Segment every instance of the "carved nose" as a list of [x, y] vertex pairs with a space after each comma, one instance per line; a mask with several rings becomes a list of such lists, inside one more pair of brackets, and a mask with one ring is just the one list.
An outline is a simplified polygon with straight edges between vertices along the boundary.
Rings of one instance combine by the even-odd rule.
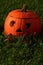
[[16, 32], [22, 32], [22, 30], [21, 29], [17, 29]]

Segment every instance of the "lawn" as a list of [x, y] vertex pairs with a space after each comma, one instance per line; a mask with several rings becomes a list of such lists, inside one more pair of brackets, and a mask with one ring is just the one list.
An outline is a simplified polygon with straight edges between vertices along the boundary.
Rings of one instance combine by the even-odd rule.
[[[43, 65], [43, 0], [0, 0], [0, 65]], [[4, 31], [4, 22], [6, 17], [10, 11], [15, 9], [22, 8], [22, 7], [25, 2], [28, 6], [28, 10], [33, 10], [31, 11], [36, 12], [41, 20], [42, 30], [40, 35], [38, 36], [34, 36], [32, 35], [24, 37], [23, 35], [23, 37], [15, 38], [14, 36], [13, 41], [13, 42], [8, 41], [10, 40], [6, 41], [5, 41], [7, 37], [8, 36], [4, 33], [3, 29]], [[28, 40], [28, 42], [25, 41], [24, 43], [24, 40]]]

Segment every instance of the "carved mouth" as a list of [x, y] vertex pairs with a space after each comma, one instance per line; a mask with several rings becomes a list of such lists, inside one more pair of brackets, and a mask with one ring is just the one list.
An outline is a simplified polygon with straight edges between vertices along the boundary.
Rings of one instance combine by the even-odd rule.
[[17, 29], [16, 32], [22, 32], [22, 30], [21, 29]]

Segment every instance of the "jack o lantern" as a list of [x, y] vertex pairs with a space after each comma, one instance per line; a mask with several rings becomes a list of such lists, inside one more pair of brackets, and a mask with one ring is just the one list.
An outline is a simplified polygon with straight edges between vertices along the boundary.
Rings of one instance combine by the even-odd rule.
[[24, 5], [22, 9], [19, 9], [11, 11], [6, 18], [4, 25], [4, 31], [7, 35], [11, 34], [18, 37], [19, 36], [21, 36], [25, 34], [26, 35], [28, 35], [32, 33], [33, 35], [35, 31], [37, 35], [38, 33], [39, 35], [41, 28], [41, 22], [39, 18], [36, 14], [36, 13], [33, 12], [28, 10], [27, 9], [26, 5]]

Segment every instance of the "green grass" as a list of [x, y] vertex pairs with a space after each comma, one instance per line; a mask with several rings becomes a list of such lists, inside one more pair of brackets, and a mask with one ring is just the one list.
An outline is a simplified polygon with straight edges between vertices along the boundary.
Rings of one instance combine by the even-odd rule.
[[[4, 40], [8, 37], [7, 36], [3, 34], [3, 35], [0, 36], [0, 65], [21, 65], [19, 64], [24, 65], [39, 65], [37, 64], [42, 65], [43, 65], [43, 51], [42, 53], [43, 49], [43, 44], [40, 38], [39, 40], [37, 37], [32, 36], [28, 37], [24, 37], [14, 38], [14, 41], [11, 43], [10, 41], [6, 41]], [[27, 42], [25, 45], [24, 40], [28, 40], [28, 44]]]
[[[0, 65], [43, 65], [43, 31], [40, 32], [42, 33], [38, 36], [37, 37], [33, 36], [26, 37], [24, 38], [25, 37], [14, 38], [14, 41], [12, 43], [8, 41], [6, 41], [4, 40], [8, 37], [3, 33], [3, 27], [5, 19], [7, 15], [10, 11], [15, 9], [22, 8], [22, 7], [25, 2], [28, 6], [28, 9], [33, 11], [37, 13], [41, 20], [41, 24], [43, 28], [43, 0], [2, 0], [4, 1], [0, 0]], [[27, 44], [24, 44], [24, 40], [29, 40], [28, 41]], [[43, 30], [43, 29], [42, 28], [42, 30]], [[26, 38], [27, 39], [25, 39], [25, 38]]]

